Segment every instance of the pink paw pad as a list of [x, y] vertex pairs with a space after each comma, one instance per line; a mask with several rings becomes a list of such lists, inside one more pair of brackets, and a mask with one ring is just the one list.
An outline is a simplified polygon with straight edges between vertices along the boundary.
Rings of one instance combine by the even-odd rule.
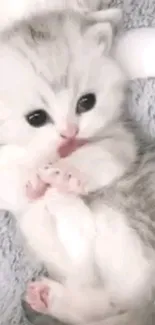
[[36, 175], [33, 179], [32, 181], [28, 181], [28, 183], [26, 185], [26, 194], [28, 198], [33, 200], [38, 198], [44, 195], [48, 187], [48, 185], [44, 182], [43, 181], [39, 176], [40, 175]]
[[42, 313], [46, 313], [48, 310], [48, 309], [49, 289], [47, 285], [41, 282], [31, 282], [28, 286], [25, 299], [28, 304], [29, 304], [31, 308], [38, 312]]

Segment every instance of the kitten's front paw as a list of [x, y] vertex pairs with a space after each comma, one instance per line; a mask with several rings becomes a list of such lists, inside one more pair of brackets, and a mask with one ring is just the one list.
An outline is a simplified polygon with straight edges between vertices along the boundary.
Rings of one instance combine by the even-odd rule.
[[27, 288], [25, 299], [32, 309], [40, 313], [48, 313], [48, 309], [49, 293], [49, 286], [45, 283], [41, 281], [37, 281], [33, 282], [30, 282]]
[[40, 178], [45, 182], [51, 186], [58, 189], [59, 190], [64, 192], [68, 192], [78, 194], [86, 194], [86, 183], [82, 174], [75, 168], [73, 168], [67, 165], [62, 163], [58, 163], [58, 164], [52, 166], [51, 164], [46, 165], [43, 169], [40, 170]]
[[25, 188], [26, 192], [26, 195], [29, 199], [34, 200], [38, 198], [39, 198], [44, 195], [48, 187], [48, 184], [47, 184], [42, 180], [38, 174], [34, 174], [32, 178], [27, 183]]

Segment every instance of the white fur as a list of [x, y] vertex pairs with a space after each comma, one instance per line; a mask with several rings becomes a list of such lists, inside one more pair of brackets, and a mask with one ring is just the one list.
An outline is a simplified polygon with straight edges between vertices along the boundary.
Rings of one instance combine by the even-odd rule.
[[[47, 42], [39, 45], [36, 53], [32, 48], [27, 48], [28, 61], [13, 45], [18, 40], [18, 45], [26, 46], [20, 38], [15, 36], [8, 44], [2, 43], [0, 61], [1, 72], [0, 79], [0, 138], [3, 145], [0, 154], [0, 189], [1, 207], [9, 209], [16, 213], [18, 221], [29, 246], [46, 265], [50, 273], [60, 283], [47, 280], [50, 287], [51, 301], [49, 305], [49, 314], [63, 321], [74, 323], [102, 320], [104, 317], [114, 315], [121, 309], [137, 308], [137, 302], [145, 303], [149, 294], [149, 282], [152, 275], [152, 265], [147, 263], [142, 251], [140, 243], [134, 232], [130, 230], [125, 216], [119, 212], [111, 209], [101, 203], [89, 209], [79, 197], [62, 193], [50, 188], [41, 199], [34, 202], [29, 201], [24, 193], [27, 180], [46, 159], [55, 160], [57, 156], [57, 149], [62, 140], [60, 136], [61, 131], [68, 121], [76, 123], [79, 128], [79, 137], [88, 139], [90, 143], [79, 149], [69, 157], [62, 160], [63, 164], [76, 167], [83, 173], [87, 180], [88, 192], [110, 184], [123, 175], [135, 159], [136, 151], [133, 137], [120, 122], [121, 108], [124, 98], [124, 91], [125, 79], [122, 72], [106, 51], [111, 41], [110, 25], [106, 23], [97, 23], [92, 27], [82, 34], [76, 20], [73, 18], [65, 21], [62, 31], [63, 35], [57, 39], [56, 43]], [[41, 128], [33, 128], [25, 121], [25, 115], [28, 111], [38, 108], [44, 108], [56, 124], [49, 123]], [[94, 109], [78, 117], [75, 113], [76, 103], [80, 95], [91, 90], [97, 94], [97, 102]], [[69, 82], [65, 88], [60, 84], [61, 76], [68, 68]], [[51, 83], [56, 81], [60, 83], [58, 92], [51, 88], [46, 79], [41, 77], [41, 71]], [[94, 268], [95, 262], [100, 278], [100, 287], [95, 286], [97, 280]], [[66, 49], [64, 39], [69, 43], [69, 55]], [[59, 48], [61, 56], [55, 56]], [[35, 70], [31, 64], [31, 60], [35, 63]]]

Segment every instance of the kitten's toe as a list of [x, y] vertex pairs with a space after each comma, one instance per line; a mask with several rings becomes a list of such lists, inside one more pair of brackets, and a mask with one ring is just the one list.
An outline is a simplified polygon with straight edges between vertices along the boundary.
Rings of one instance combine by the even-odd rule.
[[68, 188], [68, 191], [78, 194], [84, 194], [85, 190], [85, 187], [84, 182], [80, 179], [82, 178], [80, 174], [77, 170], [74, 169], [73, 171], [67, 171], [65, 177], [66, 175], [66, 184]]
[[40, 171], [40, 176], [42, 180], [54, 188], [56, 188], [64, 192], [71, 192], [77, 194], [84, 194], [85, 192], [85, 183], [83, 179], [83, 177], [78, 170], [62, 162], [60, 162], [54, 165], [47, 165], [42, 169]]
[[61, 183], [63, 178], [64, 178], [64, 174], [62, 170], [60, 168], [56, 167], [51, 164], [48, 164], [43, 168], [39, 170], [39, 175], [40, 177], [43, 181], [44, 182], [53, 187], [56, 187], [57, 189], [58, 184]]
[[25, 299], [28, 304], [29, 304], [31, 308], [38, 312], [43, 313], [47, 313], [48, 311], [49, 290], [49, 288], [47, 284], [41, 281], [30, 282], [27, 288]]
[[47, 183], [46, 185], [41, 178], [37, 174], [31, 178], [32, 179], [27, 182], [25, 190], [26, 190], [26, 195], [29, 199], [33, 200], [38, 198], [42, 196], [43, 196], [46, 191], [47, 187]]

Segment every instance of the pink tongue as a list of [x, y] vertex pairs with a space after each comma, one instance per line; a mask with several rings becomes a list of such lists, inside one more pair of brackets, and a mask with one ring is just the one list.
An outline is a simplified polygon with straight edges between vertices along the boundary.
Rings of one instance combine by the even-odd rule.
[[59, 153], [61, 158], [64, 158], [68, 156], [73, 152], [82, 146], [87, 143], [86, 140], [71, 140], [67, 142], [66, 143], [61, 145], [58, 150], [58, 154]]

